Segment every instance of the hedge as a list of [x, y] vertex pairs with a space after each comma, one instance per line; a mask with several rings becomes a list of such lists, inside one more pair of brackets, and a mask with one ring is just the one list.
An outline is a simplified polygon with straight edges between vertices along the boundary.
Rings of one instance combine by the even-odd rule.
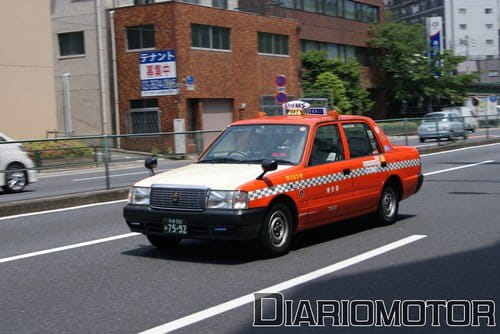
[[66, 140], [62, 141], [54, 141], [38, 142], [34, 142], [23, 144], [24, 148], [29, 154], [31, 158], [34, 158], [35, 152], [39, 152], [39, 156], [42, 160], [49, 159], [67, 159], [85, 157], [90, 157], [94, 156], [94, 150], [90, 147], [79, 141], [73, 140]]

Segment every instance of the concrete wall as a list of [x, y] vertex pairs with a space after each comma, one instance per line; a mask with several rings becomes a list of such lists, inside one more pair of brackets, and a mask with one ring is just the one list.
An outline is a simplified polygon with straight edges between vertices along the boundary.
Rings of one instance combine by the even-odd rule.
[[50, 5], [49, 0], [17, 0], [15, 1], [0, 1], [0, 41], [2, 45], [0, 56], [0, 131], [13, 138], [17, 139], [40, 138], [45, 136], [47, 130], [52, 130], [56, 128], [55, 104], [53, 79], [54, 71], [52, 59], [52, 44], [50, 26]]
[[[58, 130], [64, 130], [64, 120], [62, 76], [65, 73], [70, 73], [72, 120], [73, 129], [76, 135], [101, 134], [101, 106], [98, 70], [96, 17], [95, 12], [95, 1], [52, 0], [52, 23], [53, 53], [55, 68], [55, 77]], [[101, 0], [101, 16], [102, 22], [101, 31], [103, 36], [104, 56], [105, 90], [106, 94], [107, 122], [112, 121], [109, 82], [109, 77], [111, 69], [108, 62], [107, 21], [104, 10], [113, 6], [113, 0]], [[85, 54], [83, 55], [61, 57], [59, 48], [58, 33], [83, 31], [84, 37]]]

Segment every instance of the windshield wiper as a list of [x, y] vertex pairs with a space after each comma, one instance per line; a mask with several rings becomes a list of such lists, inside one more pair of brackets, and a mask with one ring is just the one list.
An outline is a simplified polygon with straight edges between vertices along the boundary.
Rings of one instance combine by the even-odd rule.
[[252, 160], [240, 160], [240, 162], [245, 163], [262, 163], [263, 160], [274, 160], [279, 164], [288, 164], [293, 165], [293, 163], [287, 160], [279, 159], [254, 159]]
[[235, 159], [234, 158], [220, 157], [221, 158], [205, 159], [198, 162], [201, 163], [216, 163], [233, 162], [241, 162], [241, 160]]

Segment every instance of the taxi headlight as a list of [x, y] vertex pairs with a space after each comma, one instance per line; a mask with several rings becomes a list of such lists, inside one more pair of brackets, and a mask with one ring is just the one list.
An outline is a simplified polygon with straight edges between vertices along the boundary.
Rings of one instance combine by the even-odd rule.
[[248, 196], [246, 192], [240, 191], [229, 191], [211, 190], [208, 195], [207, 201], [206, 208], [211, 209], [235, 209], [239, 210], [248, 208]]
[[151, 188], [147, 187], [131, 187], [129, 193], [128, 198], [128, 202], [129, 204], [140, 205], [150, 205], [150, 196]]

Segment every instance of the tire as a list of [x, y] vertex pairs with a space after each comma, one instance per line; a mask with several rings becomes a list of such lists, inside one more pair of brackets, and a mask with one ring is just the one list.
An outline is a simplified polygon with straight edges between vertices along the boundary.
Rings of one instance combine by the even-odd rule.
[[389, 184], [384, 187], [379, 203], [377, 210], [374, 214], [375, 222], [376, 220], [377, 225], [383, 226], [388, 225], [395, 223], [397, 218], [399, 206], [399, 193], [396, 186]]
[[425, 143], [425, 138], [419, 137], [420, 144], [421, 143]]
[[260, 238], [260, 250], [265, 257], [274, 257], [283, 255], [287, 252], [291, 244], [294, 232], [295, 225], [293, 219], [290, 209], [288, 206], [282, 203], [276, 203], [268, 211], [266, 215], [261, 229]]
[[152, 245], [157, 248], [161, 250], [166, 250], [174, 248], [179, 244], [182, 239], [182, 238], [178, 237], [164, 236], [150, 235], [146, 235], [147, 238]]
[[22, 169], [26, 168], [21, 164], [17, 163], [13, 163], [8, 166], [5, 175], [5, 184], [2, 188], [8, 193], [17, 193], [22, 191], [28, 183], [27, 174], [25, 170]]
[[449, 136], [447, 137], [448, 141], [454, 141], [455, 139], [455, 133], [452, 131], [451, 131]]

